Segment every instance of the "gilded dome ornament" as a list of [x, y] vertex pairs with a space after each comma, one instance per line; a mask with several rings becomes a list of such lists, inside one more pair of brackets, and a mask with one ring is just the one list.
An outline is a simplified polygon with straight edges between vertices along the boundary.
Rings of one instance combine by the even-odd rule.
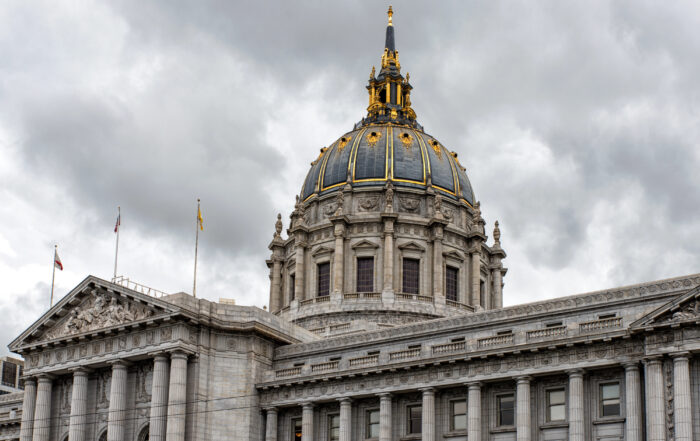
[[338, 152], [342, 152], [348, 143], [351, 139], [351, 137], [347, 137], [345, 136], [340, 138], [338, 146]]
[[430, 144], [432, 148], [438, 157], [439, 160], [443, 159], [442, 158], [442, 152], [441, 147], [438, 141], [434, 140], [430, 142]]
[[399, 137], [403, 144], [406, 149], [410, 149], [413, 143], [413, 137], [407, 132], [402, 132]]
[[366, 137], [368, 143], [370, 147], [375, 147], [382, 135], [382, 133], [378, 131], [373, 131], [369, 133], [368, 133]]

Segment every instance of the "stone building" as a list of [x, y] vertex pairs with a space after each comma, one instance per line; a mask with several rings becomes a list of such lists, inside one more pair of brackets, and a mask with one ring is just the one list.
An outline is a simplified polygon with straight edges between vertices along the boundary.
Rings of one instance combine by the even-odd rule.
[[109, 282], [90, 275], [9, 345], [26, 360], [21, 418], [20, 441], [184, 441], [259, 440], [274, 441], [507, 440], [520, 441], [593, 440], [660, 441], [700, 439], [700, 274], [503, 308], [504, 253], [497, 223], [490, 241], [466, 171], [452, 152], [422, 129], [411, 106], [409, 75], [402, 75], [390, 12], [381, 67], [370, 74], [368, 115], [318, 155], [303, 185], [286, 234], [279, 215], [271, 244], [269, 311], [222, 302], [216, 303], [181, 293], [169, 295], [118, 280]]

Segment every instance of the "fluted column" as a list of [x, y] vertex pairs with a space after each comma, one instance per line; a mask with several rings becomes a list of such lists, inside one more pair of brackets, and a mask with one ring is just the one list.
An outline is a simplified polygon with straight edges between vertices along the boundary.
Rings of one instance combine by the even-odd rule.
[[673, 387], [674, 419], [675, 441], [692, 441], [693, 437], [692, 415], [691, 402], [691, 391], [688, 353], [672, 354], [674, 368]]
[[166, 441], [184, 441], [185, 435], [186, 409], [187, 364], [188, 358], [187, 353], [176, 351], [171, 354], [167, 417]]
[[32, 441], [33, 429], [37, 392], [37, 383], [35, 378], [26, 378], [24, 381], [24, 388], [25, 386], [23, 401], [22, 415], [20, 433], [20, 441]]
[[271, 289], [269, 307], [270, 312], [276, 312], [282, 308], [283, 302], [281, 288], [281, 260], [276, 256], [272, 256], [271, 281]]
[[316, 441], [314, 437], [314, 407], [313, 403], [304, 403], [302, 409], [302, 441]]
[[493, 293], [491, 297], [491, 304], [486, 306], [488, 308], [498, 309], [502, 308], [502, 300], [503, 296], [502, 291], [502, 275], [500, 267], [493, 270], [493, 284], [494, 288]]
[[471, 283], [471, 305], [475, 307], [481, 305], [480, 284], [481, 259], [479, 251], [474, 251], [471, 255], [472, 270], [471, 273], [472, 278]]
[[660, 358], [652, 358], [645, 360], [646, 386], [645, 384], [646, 407], [647, 441], [666, 441], [666, 433], [664, 403], [664, 399], [662, 362]]
[[340, 402], [340, 418], [339, 437], [339, 441], [351, 441], [352, 437], [352, 403], [351, 399], [347, 398], [343, 398], [339, 400]]
[[295, 276], [295, 289], [294, 287], [295, 294], [295, 298], [300, 301], [305, 299], [304, 279], [305, 271], [304, 265], [305, 259], [305, 247], [301, 244], [296, 246], [296, 260], [294, 276]]
[[151, 405], [149, 431], [149, 441], [165, 441], [166, 435], [168, 396], [169, 370], [169, 358], [165, 355], [159, 354], [154, 357], [153, 377], [151, 395]]
[[78, 368], [73, 373], [73, 379], [71, 403], [71, 410], [69, 428], [69, 441], [86, 441], [87, 409], [87, 400], [88, 372], [84, 369]]
[[393, 282], [394, 283], [393, 271], [394, 265], [394, 255], [393, 251], [394, 247], [394, 219], [385, 219], [384, 224], [384, 245], [383, 268], [383, 292], [394, 292]]
[[125, 441], [126, 399], [127, 377], [127, 366], [123, 362], [119, 361], [112, 364], [112, 370], [108, 418], [107, 441]]
[[585, 437], [584, 433], [584, 401], [583, 378], [583, 370], [574, 370], [569, 372], [569, 441], [584, 441]]
[[383, 393], [379, 395], [380, 399], [380, 430], [379, 441], [392, 441], [392, 398], [390, 393]]
[[432, 388], [422, 389], [422, 441], [435, 441], [435, 390]]
[[51, 405], [52, 383], [52, 378], [42, 374], [38, 379], [35, 410], [34, 415], [33, 435], [32, 437], [33, 441], [48, 441], [50, 436], [51, 418]]
[[642, 422], [642, 407], [641, 390], [639, 366], [637, 362], [625, 364], [625, 384], [626, 388], [625, 399], [626, 406], [625, 441], [642, 441], [643, 437]]
[[467, 439], [470, 441], [481, 441], [481, 412], [482, 408], [481, 397], [481, 383], [477, 382], [468, 384], [468, 407], [467, 418], [468, 416], [467, 428], [468, 434]]
[[344, 277], [344, 243], [345, 227], [343, 222], [337, 222], [334, 226], [335, 245], [333, 261], [334, 263], [334, 270], [333, 291], [337, 293], [343, 293]]
[[516, 402], [516, 441], [531, 441], [531, 422], [530, 377], [517, 377]]
[[278, 410], [274, 407], [266, 408], [266, 420], [265, 441], [277, 441]]

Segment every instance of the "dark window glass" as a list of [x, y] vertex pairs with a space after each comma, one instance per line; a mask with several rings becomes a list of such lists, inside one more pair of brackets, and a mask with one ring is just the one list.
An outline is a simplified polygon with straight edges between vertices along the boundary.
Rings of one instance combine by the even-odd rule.
[[317, 288], [318, 288], [317, 293], [318, 297], [324, 296], [328, 296], [330, 292], [330, 263], [322, 263], [317, 266], [318, 271]]
[[403, 258], [403, 287], [402, 289], [404, 293], [413, 294], [419, 294], [419, 270], [420, 264], [419, 260], [415, 259]]
[[450, 430], [456, 431], [457, 430], [466, 430], [467, 426], [467, 404], [466, 400], [459, 400], [450, 402]]
[[407, 406], [407, 414], [408, 420], [407, 422], [408, 434], [420, 434], [422, 431], [422, 405], [415, 405], [413, 406]]
[[16, 382], [17, 374], [17, 365], [13, 363], [5, 361], [7, 362], [3, 362], [2, 371], [2, 384], [7, 386], [14, 387]]
[[372, 257], [357, 258], [357, 292], [372, 292], [374, 289], [374, 258]]
[[482, 279], [480, 282], [480, 305], [485, 308], [486, 308], [486, 303], [485, 305], [486, 299], [486, 285], [485, 283]]
[[547, 421], [562, 421], [566, 419], [566, 412], [565, 389], [558, 389], [556, 390], [548, 390], [546, 395], [547, 401]]
[[515, 416], [514, 395], [502, 395], [497, 398], [498, 426], [510, 426], [514, 425]]
[[290, 294], [290, 301], [295, 299], [295, 276], [293, 273], [290, 277], [290, 286], [289, 290]]
[[339, 415], [330, 415], [328, 418], [329, 422], [328, 423], [329, 428], [328, 431], [329, 435], [328, 437], [329, 441], [339, 441], [339, 435], [340, 419]]
[[295, 441], [301, 441], [302, 439], [302, 420], [299, 418], [297, 418], [292, 420], [292, 440]]
[[19, 368], [19, 380], [18, 385], [19, 389], [24, 389], [24, 381], [22, 377], [23, 375], [23, 368], [21, 365]]
[[366, 418], [367, 423], [366, 438], [379, 438], [379, 429], [380, 425], [379, 421], [380, 415], [380, 411], [375, 409], [376, 410], [371, 410], [367, 411]]
[[600, 386], [601, 412], [601, 416], [605, 417], [608, 416], [620, 416], [620, 388], [619, 383], [608, 383]]
[[446, 297], [448, 300], [457, 301], [458, 299], [458, 281], [459, 269], [447, 266], [446, 269]]

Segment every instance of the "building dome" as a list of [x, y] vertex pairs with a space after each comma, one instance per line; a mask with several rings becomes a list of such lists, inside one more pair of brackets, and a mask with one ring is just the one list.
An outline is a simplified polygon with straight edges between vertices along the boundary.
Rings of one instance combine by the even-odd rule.
[[282, 236], [284, 227], [279, 214], [270, 248], [270, 311], [321, 335], [357, 332], [502, 307], [502, 278], [506, 271], [501, 262], [506, 255], [500, 245], [500, 232], [496, 221], [492, 245], [486, 245], [485, 223], [466, 172], [455, 154], [422, 129], [411, 104], [409, 74], [402, 75], [390, 10], [379, 74], [372, 68], [367, 87], [369, 102], [366, 115], [348, 132], [323, 149], [312, 163], [292, 211], [286, 240]]
[[407, 125], [370, 123], [345, 134], [338, 139], [327, 148], [322, 149], [318, 158], [313, 162], [305, 180], [301, 193], [302, 200], [306, 201], [314, 195], [323, 195], [341, 189], [346, 183], [356, 187], [384, 186], [389, 179], [394, 186], [424, 189], [431, 187], [448, 197], [466, 202], [471, 206], [475, 201], [473, 191], [465, 169], [458, 160], [457, 154], [448, 150], [435, 138], [418, 129]]

